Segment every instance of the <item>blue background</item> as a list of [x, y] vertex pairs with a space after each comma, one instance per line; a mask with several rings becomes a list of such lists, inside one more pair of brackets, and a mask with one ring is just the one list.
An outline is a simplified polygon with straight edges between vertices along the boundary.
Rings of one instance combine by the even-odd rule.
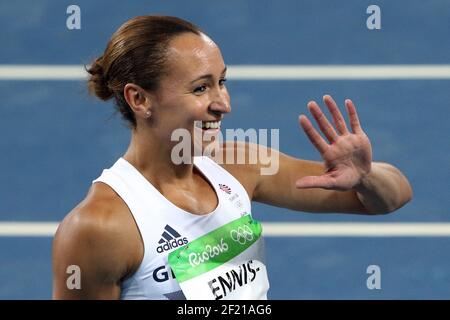
[[[381, 8], [382, 30], [371, 31], [366, 28], [366, 9], [373, 1], [350, 0], [344, 1], [268, 1], [135, 1], [131, 3], [106, 1], [76, 1], [81, 10], [81, 30], [68, 30], [66, 8], [73, 2], [61, 1], [26, 1], [0, 2], [0, 64], [86, 64], [102, 52], [111, 34], [126, 20], [136, 15], [159, 14], [178, 16], [194, 22], [206, 31], [220, 47], [227, 65], [252, 64], [306, 64], [323, 65], [356, 64], [450, 64], [450, 2], [446, 0], [376, 1]], [[414, 190], [414, 200], [394, 214], [375, 217], [335, 214], [308, 214], [257, 204], [253, 208], [254, 216], [263, 221], [292, 221], [323, 222], [327, 221], [392, 222], [449, 222], [450, 141], [448, 124], [450, 93], [448, 80], [351, 81], [246, 81], [229, 80], [227, 84], [232, 100], [232, 112], [223, 123], [223, 128], [280, 128], [280, 151], [301, 158], [319, 160], [319, 156], [298, 126], [297, 116], [306, 111], [306, 103], [311, 99], [320, 100], [323, 94], [331, 94], [341, 104], [349, 96], [356, 103], [363, 127], [372, 141], [374, 160], [389, 162], [399, 167], [409, 178]], [[110, 103], [103, 103], [88, 95], [84, 81], [0, 81], [0, 221], [60, 221], [85, 195], [92, 181], [126, 150], [131, 135]], [[447, 238], [300, 238], [267, 238], [267, 254], [271, 284], [270, 299], [450, 299], [450, 242]], [[51, 238], [1, 237], [0, 242], [0, 299], [47, 299], [51, 297]], [[369, 264], [380, 265], [382, 272], [382, 290], [368, 290], [366, 269]]]

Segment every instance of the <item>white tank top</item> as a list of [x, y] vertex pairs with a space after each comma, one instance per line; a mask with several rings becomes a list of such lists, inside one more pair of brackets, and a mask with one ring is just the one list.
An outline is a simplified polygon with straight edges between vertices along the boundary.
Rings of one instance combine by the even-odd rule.
[[136, 272], [121, 284], [121, 299], [186, 299], [168, 264], [168, 253], [203, 235], [245, 215], [251, 214], [251, 202], [245, 189], [232, 175], [208, 157], [194, 157], [194, 164], [213, 187], [218, 199], [218, 206], [211, 212], [204, 215], [196, 215], [188, 212], [176, 206], [167, 199], [135, 168], [122, 157], [109, 169], [105, 169], [99, 178], [92, 182], [102, 182], [110, 186], [123, 200], [129, 208], [142, 236], [144, 248], [144, 255], [140, 266]]

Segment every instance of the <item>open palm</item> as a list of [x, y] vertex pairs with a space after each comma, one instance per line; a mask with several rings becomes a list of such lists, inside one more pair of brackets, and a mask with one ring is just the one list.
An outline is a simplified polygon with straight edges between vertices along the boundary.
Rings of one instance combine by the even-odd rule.
[[301, 126], [310, 140], [322, 156], [326, 170], [325, 173], [319, 176], [306, 176], [296, 181], [296, 188], [320, 188], [338, 190], [347, 190], [355, 188], [361, 181], [364, 176], [369, 173], [371, 169], [372, 155], [371, 145], [367, 136], [361, 128], [355, 106], [351, 100], [347, 99], [345, 103], [349, 117], [350, 124], [352, 132], [348, 130], [344, 119], [338, 107], [330, 95], [325, 95], [323, 99], [329, 110], [332, 116], [335, 128], [330, 123], [316, 102], [312, 101], [308, 103], [308, 108], [315, 119], [320, 129], [327, 139], [328, 144], [317, 131], [306, 116], [301, 115], [299, 121]]

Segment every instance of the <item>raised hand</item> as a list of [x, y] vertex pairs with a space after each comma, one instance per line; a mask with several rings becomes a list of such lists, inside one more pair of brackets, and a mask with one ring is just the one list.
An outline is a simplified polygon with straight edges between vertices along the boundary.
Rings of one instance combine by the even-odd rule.
[[338, 190], [349, 190], [358, 186], [361, 182], [364, 176], [371, 171], [372, 155], [371, 145], [367, 136], [361, 128], [356, 109], [352, 101], [347, 99], [345, 103], [349, 117], [350, 125], [352, 132], [348, 130], [344, 119], [337, 105], [330, 95], [326, 95], [322, 98], [329, 110], [332, 116], [335, 128], [330, 123], [316, 102], [312, 101], [308, 103], [308, 108], [315, 119], [320, 129], [327, 139], [328, 143], [321, 136], [313, 126], [308, 118], [304, 115], [299, 116], [299, 121], [301, 126], [310, 140], [322, 156], [326, 170], [325, 173], [319, 176], [306, 176], [296, 181], [296, 188], [320, 188]]

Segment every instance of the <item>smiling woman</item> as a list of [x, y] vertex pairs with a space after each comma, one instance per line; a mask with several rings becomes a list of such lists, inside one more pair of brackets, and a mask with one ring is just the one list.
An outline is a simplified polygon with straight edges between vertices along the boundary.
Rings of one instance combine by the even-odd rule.
[[[69, 213], [60, 225], [54, 239], [53, 251], [54, 299], [266, 299], [269, 286], [264, 256], [261, 224], [251, 217], [251, 200], [301, 211], [381, 214], [394, 211], [411, 199], [411, 189], [407, 180], [396, 168], [388, 164], [372, 162], [372, 151], [369, 139], [362, 129], [353, 102], [345, 101], [350, 121], [350, 132], [338, 107], [330, 96], [324, 96], [324, 101], [333, 117], [334, 127], [326, 118], [316, 102], [309, 102], [308, 107], [328, 141], [324, 140], [305, 115], [299, 118], [299, 123], [324, 160], [323, 164], [294, 158], [257, 144], [225, 142], [219, 146], [226, 154], [237, 155], [268, 154], [275, 155], [279, 162], [278, 170], [268, 175], [261, 174], [262, 160], [253, 161], [217, 163], [209, 156], [195, 156], [183, 162], [174, 161], [172, 151], [177, 143], [171, 139], [174, 131], [182, 129], [191, 134], [218, 136], [223, 116], [230, 112], [230, 99], [226, 87], [226, 66], [218, 46], [196, 26], [179, 18], [156, 16], [143, 16], [130, 19], [114, 33], [103, 54], [88, 69], [90, 90], [103, 100], [114, 98], [118, 109], [132, 129], [131, 142], [125, 154], [95, 180], [85, 199]], [[79, 286], [70, 286], [67, 271], [75, 266], [81, 275]], [[208, 139], [202, 139], [201, 149], [208, 147]]]

